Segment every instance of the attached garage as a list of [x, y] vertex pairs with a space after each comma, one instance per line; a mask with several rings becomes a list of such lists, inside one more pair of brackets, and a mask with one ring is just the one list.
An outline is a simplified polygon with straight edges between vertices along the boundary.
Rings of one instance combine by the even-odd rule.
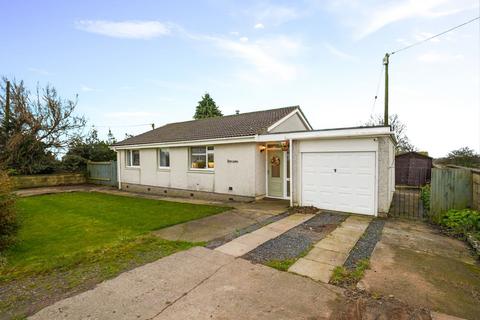
[[376, 159], [375, 152], [350, 152], [309, 152], [301, 154], [302, 194], [302, 201], [304, 205], [312, 205], [324, 209], [356, 213], [371, 215], [375, 215], [375, 193]]
[[[267, 160], [267, 183], [272, 180], [273, 166], [277, 163], [270, 160], [280, 151], [271, 149], [273, 141], [279, 142], [284, 141], [289, 148], [285, 152], [284, 163], [287, 163], [284, 176], [288, 178], [291, 170], [292, 176], [283, 183], [289, 183], [284, 199], [290, 199], [292, 205], [307, 206], [314, 206], [320, 209], [376, 216], [380, 213], [388, 213], [394, 191], [395, 163], [394, 151], [395, 143], [389, 127], [361, 127], [355, 128], [310, 131], [306, 132], [282, 133], [265, 135], [262, 139], [266, 142]], [[272, 197], [269, 193], [270, 188], [267, 187], [267, 196]]]

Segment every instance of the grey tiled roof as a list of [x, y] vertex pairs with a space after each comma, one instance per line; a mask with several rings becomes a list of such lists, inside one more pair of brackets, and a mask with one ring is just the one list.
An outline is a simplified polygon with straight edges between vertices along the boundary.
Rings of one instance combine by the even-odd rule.
[[188, 141], [248, 136], [266, 133], [269, 127], [299, 107], [296, 106], [289, 107], [231, 115], [227, 116], [182, 122], [171, 123], [158, 128], [124, 140], [113, 145], [119, 146], [158, 143]]

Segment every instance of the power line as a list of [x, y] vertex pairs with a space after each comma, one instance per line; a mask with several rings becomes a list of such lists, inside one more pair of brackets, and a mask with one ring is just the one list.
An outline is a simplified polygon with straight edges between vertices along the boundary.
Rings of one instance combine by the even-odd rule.
[[451, 28], [447, 30], [435, 35], [417, 42], [412, 44], [396, 50], [390, 53], [393, 54], [405, 50], [423, 43], [428, 41], [445, 34], [459, 28], [471, 23], [475, 21], [480, 19], [480, 16], [477, 17], [472, 19], [461, 24]]
[[92, 125], [93, 127], [98, 128], [113, 128], [118, 127], [122, 128], [133, 127], [150, 126], [152, 126], [152, 123], [148, 123], [146, 124], [127, 125], [110, 125], [112, 126], [104, 125]]
[[380, 84], [382, 77], [384, 69], [384, 66], [383, 63], [380, 71], [378, 80], [377, 84], [376, 91], [374, 99], [372, 106], [371, 113], [373, 115], [375, 108], [376, 102], [378, 97], [379, 87], [380, 89]]

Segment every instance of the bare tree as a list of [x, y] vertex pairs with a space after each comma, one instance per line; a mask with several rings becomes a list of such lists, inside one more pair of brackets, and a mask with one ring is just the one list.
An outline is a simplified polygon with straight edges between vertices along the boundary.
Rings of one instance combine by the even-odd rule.
[[78, 131], [84, 127], [86, 122], [83, 116], [78, 116], [74, 114], [77, 103], [77, 95], [74, 100], [64, 99], [59, 96], [55, 88], [49, 85], [41, 89], [37, 86], [34, 95], [26, 88], [23, 81], [17, 82], [13, 80], [8, 98], [7, 85], [8, 79], [3, 78], [0, 88], [0, 116], [2, 125], [0, 144], [0, 160], [5, 166], [14, 168], [23, 173], [34, 173], [38, 169], [36, 165], [53, 158], [60, 151], [67, 147], [70, 140]]
[[[397, 114], [391, 114], [389, 117], [389, 124], [391, 128], [394, 133], [397, 143], [396, 150], [398, 152], [403, 152], [416, 151], [416, 147], [412, 144], [406, 134], [406, 125], [402, 122], [400, 120]], [[376, 115], [372, 115], [368, 121], [363, 124], [366, 126], [375, 126], [384, 125], [384, 117], [380, 113]]]

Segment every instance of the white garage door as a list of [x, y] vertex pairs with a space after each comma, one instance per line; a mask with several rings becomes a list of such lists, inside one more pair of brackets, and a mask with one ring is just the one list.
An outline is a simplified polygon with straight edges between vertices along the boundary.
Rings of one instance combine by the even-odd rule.
[[375, 152], [339, 152], [337, 153], [324, 152], [320, 153], [302, 153], [302, 205], [312, 205], [322, 209], [332, 210], [356, 213], [374, 215], [375, 201]]

